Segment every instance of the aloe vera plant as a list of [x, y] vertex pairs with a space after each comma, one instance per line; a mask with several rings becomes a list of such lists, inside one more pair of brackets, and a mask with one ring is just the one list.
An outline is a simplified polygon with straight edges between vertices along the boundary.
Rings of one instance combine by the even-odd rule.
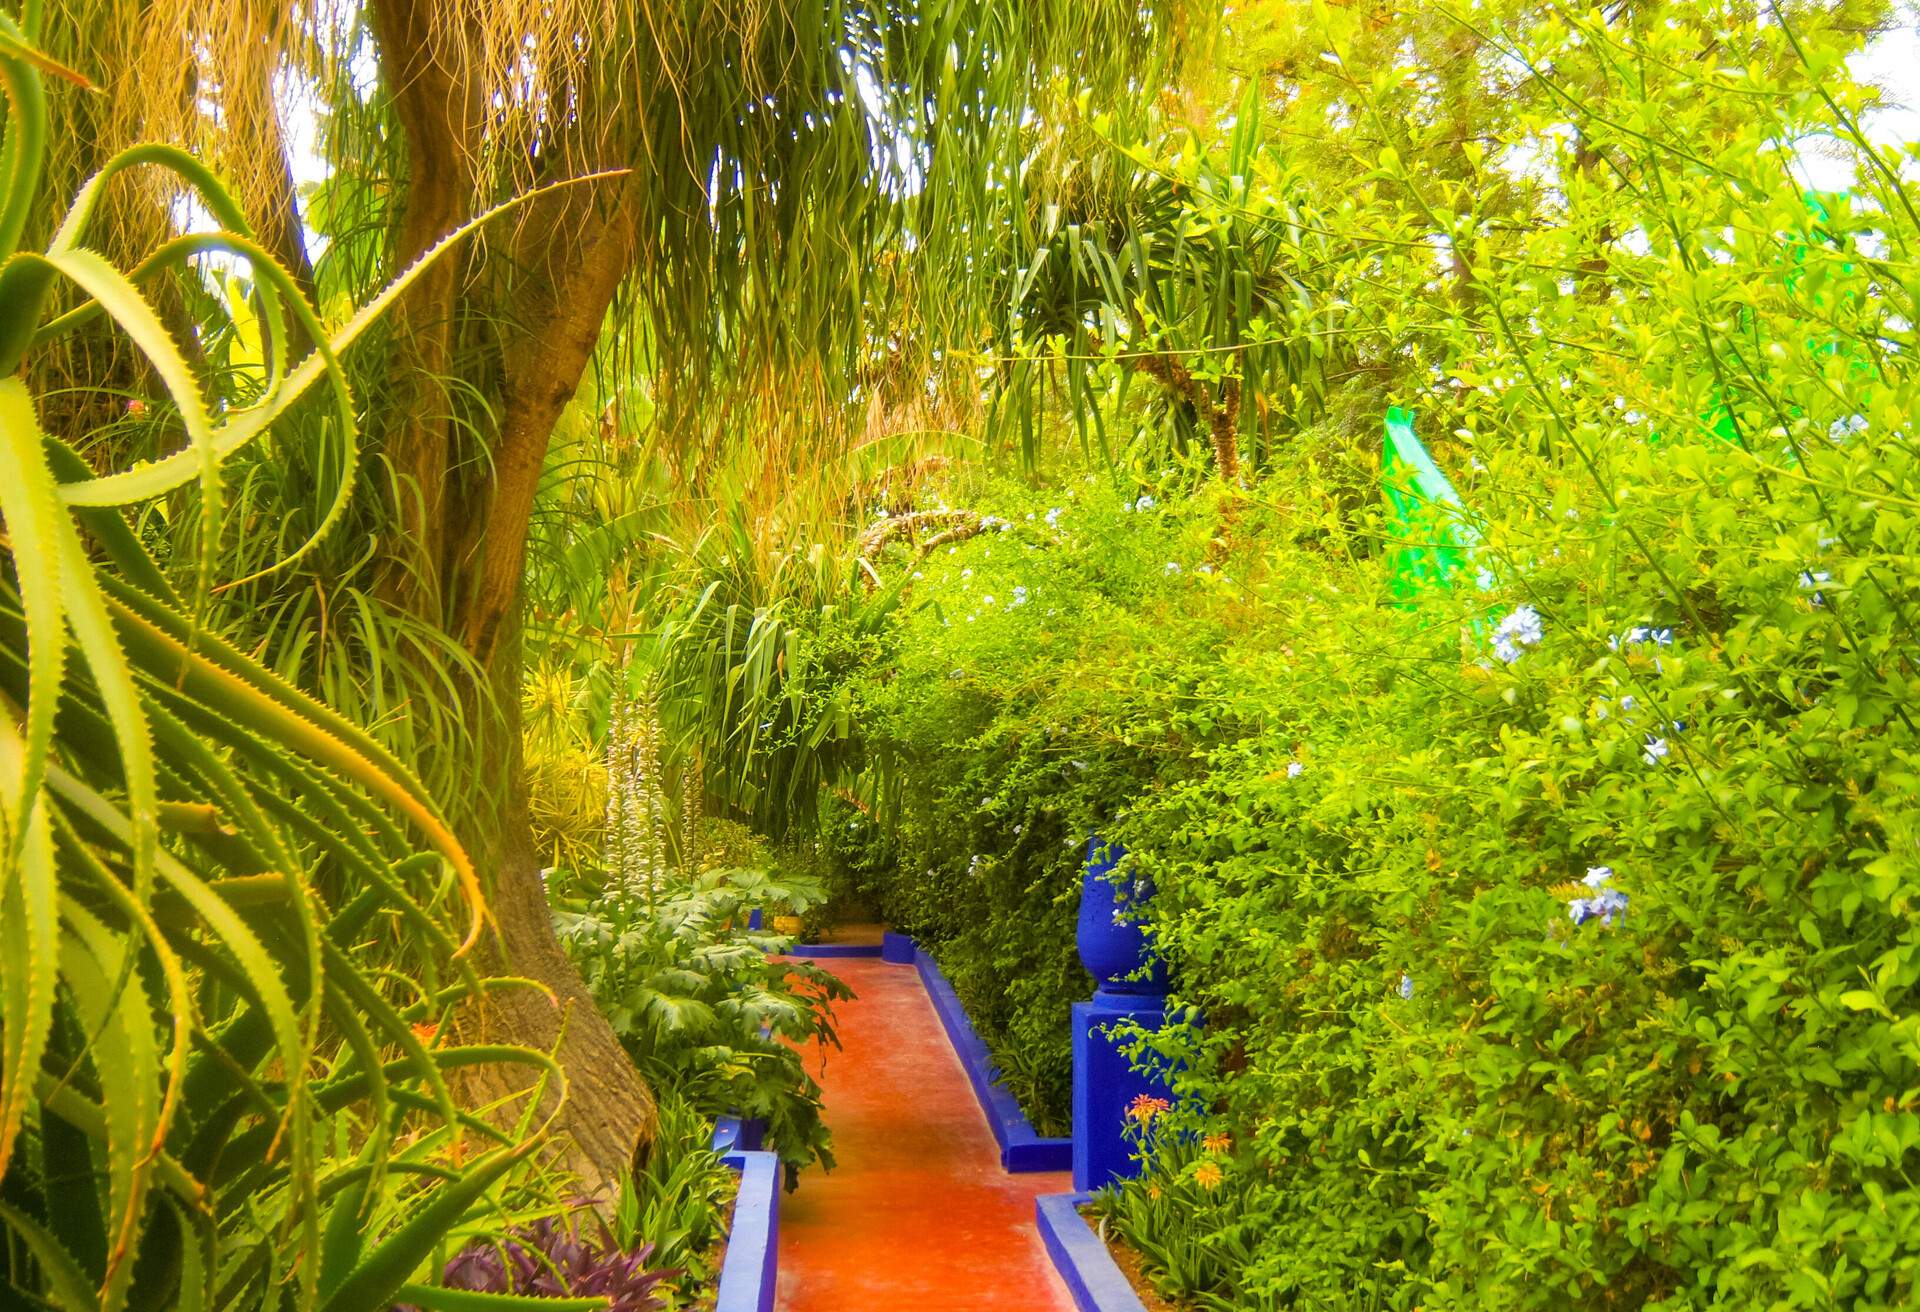
[[[210, 553], [169, 572], [146, 548], [124, 509], [171, 494], [197, 497], [199, 514], [218, 523], [222, 464], [317, 388], [337, 415], [341, 506], [353, 480], [354, 405], [337, 360], [427, 261], [331, 332], [254, 237], [239, 207], [191, 154], [144, 146], [116, 155], [81, 189], [41, 250], [21, 248], [35, 218], [49, 129], [42, 78], [67, 73], [35, 49], [21, 25], [0, 13], [0, 75], [9, 111], [0, 153], [0, 869], [0, 1279], [10, 1294], [65, 1308], [383, 1308], [400, 1294], [432, 1307], [435, 1293], [408, 1283], [435, 1271], [448, 1232], [467, 1226], [541, 1142], [532, 1112], [481, 1117], [457, 1105], [448, 1080], [461, 1067], [511, 1061], [560, 1078], [544, 1053], [439, 1042], [438, 1021], [481, 984], [463, 956], [486, 926], [486, 908], [472, 864], [417, 781], [359, 727], [282, 681], [203, 622], [215, 566]], [[138, 349], [187, 441], [151, 464], [97, 472], [43, 426], [18, 365], [33, 349], [80, 328], [115, 331]], [[246, 261], [265, 359], [242, 400], [196, 374], [163, 324], [147, 286], [213, 253]], [[128, 270], [88, 245], [96, 209], [117, 174], [168, 169], [196, 192], [221, 229], [172, 238]], [[296, 330], [312, 351], [290, 360]]]

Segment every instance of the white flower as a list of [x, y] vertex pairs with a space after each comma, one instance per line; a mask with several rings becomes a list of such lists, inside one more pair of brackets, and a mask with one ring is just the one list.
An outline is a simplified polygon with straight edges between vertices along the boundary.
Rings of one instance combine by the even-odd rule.
[[1843, 442], [1847, 437], [1866, 431], [1869, 425], [1865, 417], [1859, 414], [1853, 414], [1834, 421], [1829, 427], [1829, 438], [1835, 442]]
[[1643, 759], [1647, 765], [1656, 765], [1669, 754], [1669, 745], [1664, 738], [1653, 737], [1649, 738], [1643, 750]]
[[1150, 495], [1142, 494], [1134, 504], [1135, 508], [1139, 510], [1146, 510], [1154, 508], [1156, 503]]
[[970, 579], [973, 575], [974, 571], [969, 567], [962, 570], [961, 577], [964, 579]]
[[1304, 772], [1304, 764], [1298, 761], [1291, 761], [1286, 768], [1286, 774], [1289, 779], [1295, 779], [1301, 776]]
[[1582, 881], [1588, 888], [1598, 888], [1613, 878], [1614, 872], [1611, 867], [1602, 865], [1589, 867]]
[[992, 594], [988, 594], [982, 597], [983, 605], [991, 606], [996, 604], [995, 598]]
[[1181, 572], [1181, 568], [1177, 562], [1170, 561], [1165, 564], [1163, 572], [1167, 575], [1176, 575]]
[[1531, 605], [1521, 605], [1500, 622], [1493, 636], [1494, 655], [1509, 665], [1518, 660], [1524, 648], [1540, 643], [1543, 636], [1543, 622], [1538, 612]]

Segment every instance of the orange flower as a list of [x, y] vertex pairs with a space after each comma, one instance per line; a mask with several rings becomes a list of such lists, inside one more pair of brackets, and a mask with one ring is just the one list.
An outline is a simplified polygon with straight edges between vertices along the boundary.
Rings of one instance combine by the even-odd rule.
[[1232, 1145], [1232, 1141], [1229, 1135], [1222, 1133], [1213, 1133], [1205, 1136], [1202, 1141], [1203, 1147], [1208, 1153], [1219, 1154], [1230, 1152]]
[[1136, 1096], [1130, 1105], [1127, 1112], [1128, 1117], [1144, 1125], [1150, 1124], [1156, 1116], [1171, 1109], [1171, 1104], [1165, 1099], [1144, 1094]]
[[437, 1037], [438, 1026], [436, 1022], [423, 1022], [414, 1022], [411, 1028], [416, 1038], [424, 1045], [431, 1046]]
[[1218, 1188], [1223, 1181], [1224, 1175], [1218, 1164], [1210, 1160], [1201, 1162], [1196, 1168], [1194, 1174], [1195, 1182], [1205, 1190], [1210, 1192]]

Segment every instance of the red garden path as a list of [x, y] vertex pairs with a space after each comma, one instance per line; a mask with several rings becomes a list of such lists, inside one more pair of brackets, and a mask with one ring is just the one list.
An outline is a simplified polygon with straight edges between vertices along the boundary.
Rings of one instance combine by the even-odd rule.
[[1034, 1196], [1071, 1190], [1068, 1174], [1005, 1174], [996, 1144], [914, 968], [863, 958], [821, 960], [859, 995], [835, 1009], [843, 1051], [809, 1051], [808, 1066], [821, 1082], [838, 1165], [832, 1172], [806, 1171], [796, 1192], [782, 1198], [779, 1225], [779, 1312], [878, 1312], [910, 1307], [923, 1312], [1073, 1312], [1072, 1302], [1051, 1265], [1034, 1224]]

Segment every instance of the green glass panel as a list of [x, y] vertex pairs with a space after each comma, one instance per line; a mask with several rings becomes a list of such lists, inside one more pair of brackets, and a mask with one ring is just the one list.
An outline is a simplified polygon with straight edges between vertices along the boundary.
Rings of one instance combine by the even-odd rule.
[[1474, 537], [1463, 521], [1464, 507], [1456, 491], [1414, 433], [1412, 412], [1395, 406], [1386, 412], [1382, 462], [1382, 489], [1390, 507], [1395, 545], [1393, 552], [1395, 592], [1403, 598], [1412, 598], [1422, 587], [1446, 583], [1465, 562]]

